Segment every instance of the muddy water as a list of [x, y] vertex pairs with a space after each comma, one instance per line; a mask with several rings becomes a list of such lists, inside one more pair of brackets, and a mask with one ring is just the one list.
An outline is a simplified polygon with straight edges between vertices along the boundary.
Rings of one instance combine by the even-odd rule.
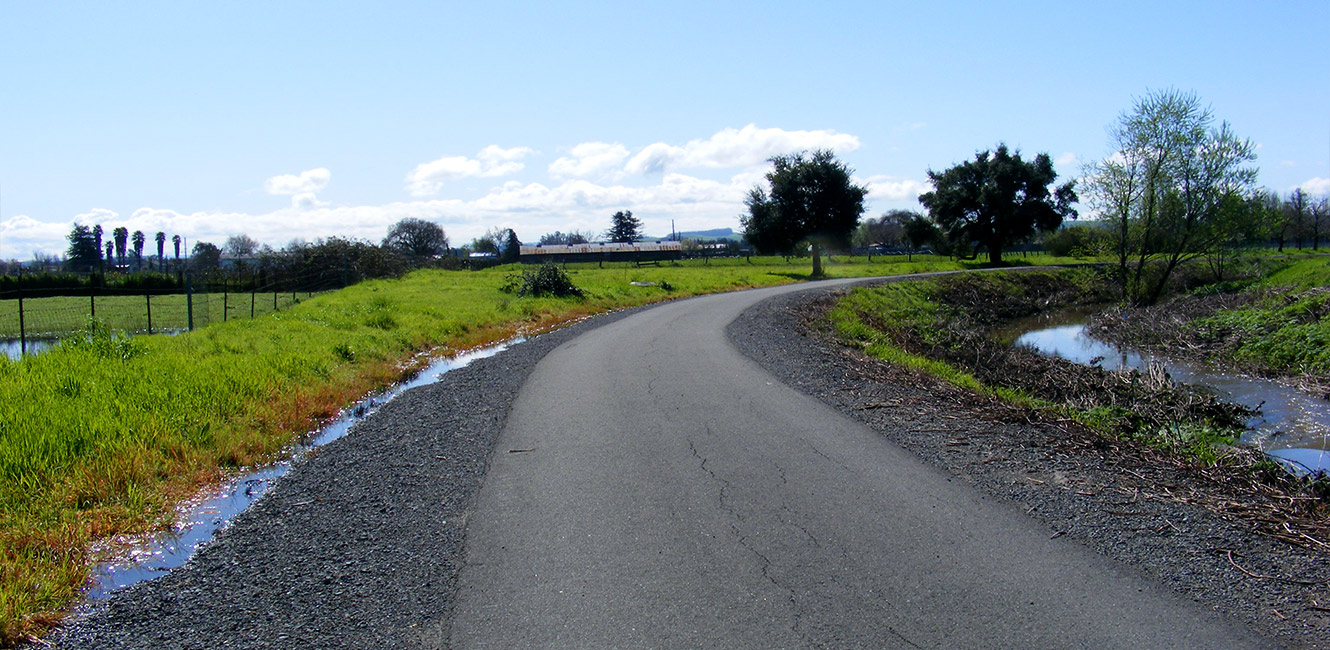
[[256, 501], [308, 451], [346, 435], [356, 423], [370, 415], [380, 406], [406, 390], [437, 382], [444, 373], [467, 365], [475, 360], [491, 356], [524, 339], [518, 338], [506, 343], [435, 361], [410, 380], [381, 393], [370, 396], [344, 410], [339, 418], [315, 432], [309, 440], [293, 449], [290, 460], [254, 470], [233, 479], [202, 499], [188, 505], [171, 533], [157, 536], [147, 540], [120, 540], [129, 544], [129, 548], [118, 553], [119, 559], [97, 566], [85, 595], [94, 600], [105, 598], [118, 589], [159, 576], [186, 563], [198, 547], [209, 541], [235, 517]]
[[1112, 345], [1089, 336], [1086, 331], [1087, 312], [1065, 314], [1060, 319], [1043, 322], [1015, 337], [1014, 343], [1031, 347], [1045, 354], [1088, 365], [1097, 365], [1107, 370], [1126, 369], [1144, 369], [1152, 364], [1161, 364], [1175, 381], [1212, 390], [1219, 398], [1260, 410], [1248, 423], [1248, 430], [1242, 441], [1257, 446], [1298, 473], [1330, 470], [1330, 402], [1276, 381], [1227, 371], [1220, 367], [1172, 359]]

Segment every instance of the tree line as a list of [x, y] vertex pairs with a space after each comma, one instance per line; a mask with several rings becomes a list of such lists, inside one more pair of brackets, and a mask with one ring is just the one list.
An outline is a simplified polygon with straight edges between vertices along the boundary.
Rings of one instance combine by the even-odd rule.
[[[985, 252], [991, 265], [1001, 265], [1003, 251], [1041, 236], [1050, 244], [1067, 249], [1115, 256], [1122, 298], [1137, 305], [1157, 302], [1174, 271], [1183, 264], [1204, 258], [1221, 281], [1235, 260], [1253, 245], [1309, 245], [1317, 251], [1327, 225], [1328, 198], [1313, 199], [1297, 188], [1285, 198], [1256, 186], [1255, 144], [1238, 136], [1192, 93], [1172, 90], [1148, 93], [1110, 127], [1112, 154], [1085, 167], [1081, 178], [1060, 184], [1047, 152], [1028, 159], [1002, 144], [944, 170], [927, 172], [933, 189], [917, 197], [929, 214], [894, 209], [875, 219], [861, 220], [866, 188], [852, 182], [852, 171], [827, 150], [771, 157], [765, 185], [753, 187], [746, 200], [747, 214], [741, 217], [746, 239], [761, 253], [787, 255], [811, 252], [814, 276], [822, 275], [821, 253], [850, 247], [926, 249], [970, 260]], [[1065, 221], [1077, 219], [1078, 184], [1098, 227], [1063, 229]]]

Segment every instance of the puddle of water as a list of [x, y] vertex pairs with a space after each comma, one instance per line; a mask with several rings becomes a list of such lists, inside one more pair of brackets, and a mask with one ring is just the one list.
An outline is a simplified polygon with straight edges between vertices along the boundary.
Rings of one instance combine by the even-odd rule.
[[506, 343], [476, 350], [454, 357], [437, 360], [410, 379], [382, 393], [373, 395], [343, 410], [340, 417], [320, 429], [305, 442], [293, 449], [290, 460], [257, 469], [230, 480], [204, 499], [189, 506], [172, 532], [133, 544], [126, 557], [100, 565], [94, 571], [86, 595], [91, 600], [104, 599], [117, 590], [145, 580], [156, 578], [186, 563], [196, 549], [209, 541], [237, 515], [259, 499], [269, 488], [309, 451], [346, 435], [356, 423], [366, 418], [382, 405], [407, 390], [437, 382], [444, 373], [467, 365], [476, 360], [492, 356], [525, 339], [520, 337]]
[[1088, 336], [1083, 318], [1079, 323], [1065, 324], [1028, 331], [1015, 339], [1015, 344], [1029, 346], [1043, 353], [1087, 365], [1098, 365], [1108, 370], [1146, 368], [1150, 363], [1161, 364], [1176, 382], [1209, 388], [1221, 399], [1258, 409], [1259, 413], [1247, 422], [1249, 428], [1242, 441], [1255, 445], [1290, 467], [1304, 467], [1308, 471], [1330, 471], [1330, 403], [1273, 380], [1226, 372], [1203, 364], [1175, 360], [1120, 348]]
[[[22, 339], [0, 339], [0, 353], [12, 360], [17, 360], [25, 354]], [[39, 353], [51, 347], [57, 343], [59, 339], [49, 338], [27, 338], [26, 343], [26, 354], [31, 355]]]

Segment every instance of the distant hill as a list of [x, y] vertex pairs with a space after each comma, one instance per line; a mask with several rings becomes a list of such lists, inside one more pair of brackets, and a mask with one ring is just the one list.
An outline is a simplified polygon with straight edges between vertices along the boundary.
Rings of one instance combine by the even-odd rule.
[[[719, 228], [710, 230], [681, 232], [677, 233], [678, 240], [691, 239], [699, 241], [709, 241], [719, 239], [729, 239], [738, 241], [742, 239], [742, 235], [734, 231], [730, 228]], [[659, 240], [664, 241], [670, 238], [668, 234], [660, 237], [644, 237], [644, 240], [652, 241]]]

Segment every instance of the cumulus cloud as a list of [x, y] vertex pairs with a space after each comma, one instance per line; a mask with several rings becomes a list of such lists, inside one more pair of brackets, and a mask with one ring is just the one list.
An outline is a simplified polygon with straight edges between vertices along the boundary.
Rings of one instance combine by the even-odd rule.
[[406, 187], [411, 196], [422, 197], [435, 195], [447, 180], [471, 177], [496, 177], [510, 175], [524, 169], [524, 164], [519, 160], [536, 152], [528, 147], [519, 147], [504, 149], [493, 144], [482, 149], [474, 159], [463, 156], [448, 156], [417, 165], [406, 177]]
[[1330, 194], [1330, 178], [1325, 178], [1316, 177], [1306, 180], [1298, 186], [1305, 192], [1312, 195], [1321, 195]]
[[329, 184], [331, 176], [330, 171], [324, 167], [304, 171], [297, 175], [280, 175], [269, 178], [265, 183], [265, 188], [268, 193], [274, 195], [290, 195], [292, 208], [305, 209], [326, 204], [318, 200], [316, 194]]
[[[73, 227], [73, 223], [42, 222], [25, 215], [17, 215], [0, 222], [0, 242], [3, 246], [0, 256], [5, 259], [18, 259], [41, 255], [61, 255], [64, 251], [64, 239]], [[82, 225], [92, 225], [94, 221], [84, 221]]]
[[1059, 168], [1066, 168], [1076, 164], [1079, 162], [1079, 157], [1074, 153], [1066, 152], [1055, 159], [1055, 165]]
[[858, 149], [861, 143], [856, 136], [836, 132], [832, 130], [786, 130], [778, 128], [760, 128], [752, 123], [740, 129], [726, 128], [707, 139], [692, 140], [680, 146], [658, 143], [651, 144], [639, 151], [626, 165], [627, 172], [638, 174], [662, 173], [668, 169], [707, 168], [735, 168], [760, 165], [773, 156], [806, 150], [829, 149], [841, 153]]
[[557, 178], [582, 178], [599, 176], [616, 169], [629, 155], [628, 149], [620, 143], [586, 142], [574, 146], [570, 151], [568, 156], [560, 157], [549, 165], [548, 170], [551, 175]]
[[855, 183], [866, 184], [869, 191], [867, 196], [870, 200], [877, 199], [882, 199], [894, 201], [915, 200], [921, 194], [933, 189], [929, 183], [917, 180], [883, 175], [875, 175], [862, 179], [855, 179]]
[[330, 180], [330, 172], [326, 167], [303, 171], [298, 175], [280, 175], [269, 178], [265, 183], [265, 188], [268, 193], [274, 195], [292, 195], [317, 193], [326, 187]]

